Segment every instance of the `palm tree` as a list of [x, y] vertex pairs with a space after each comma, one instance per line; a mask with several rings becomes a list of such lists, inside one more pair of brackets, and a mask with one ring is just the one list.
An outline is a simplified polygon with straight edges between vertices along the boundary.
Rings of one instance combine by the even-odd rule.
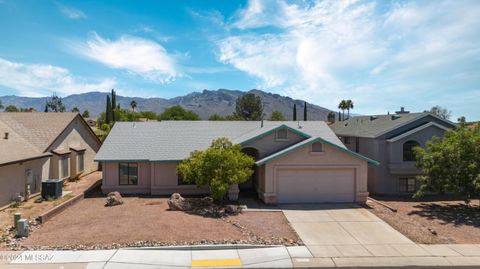
[[344, 120], [344, 112], [347, 108], [347, 101], [345, 100], [343, 100], [339, 103], [338, 108], [342, 110], [342, 120]]
[[354, 104], [352, 100], [350, 100], [350, 99], [346, 101], [347, 117], [349, 120], [349, 113], [350, 109], [353, 109], [354, 108]]
[[133, 112], [135, 112], [135, 108], [137, 107], [137, 102], [134, 100], [133, 99], [130, 103], [130, 105], [132, 109]]

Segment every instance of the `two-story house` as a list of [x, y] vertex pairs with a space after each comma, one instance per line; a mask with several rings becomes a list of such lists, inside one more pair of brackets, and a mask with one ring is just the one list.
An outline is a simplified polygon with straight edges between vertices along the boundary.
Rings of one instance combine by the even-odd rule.
[[402, 108], [394, 114], [351, 117], [347, 120], [336, 122], [330, 126], [335, 133], [350, 150], [377, 161], [381, 164], [377, 166], [369, 165], [368, 174], [368, 189], [371, 194], [394, 194], [413, 193], [418, 189], [419, 183], [416, 178], [421, 172], [415, 165], [415, 156], [413, 148], [417, 146], [425, 147], [427, 141], [436, 136], [441, 138], [448, 129], [455, 128], [455, 124], [426, 112], [420, 113], [410, 113]]

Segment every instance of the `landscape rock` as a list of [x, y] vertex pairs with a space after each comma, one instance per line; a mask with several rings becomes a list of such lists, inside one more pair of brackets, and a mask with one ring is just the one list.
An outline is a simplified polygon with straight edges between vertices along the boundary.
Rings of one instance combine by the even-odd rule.
[[242, 209], [242, 208], [236, 205], [226, 205], [225, 208], [225, 212], [230, 214], [234, 214], [241, 213]]
[[122, 197], [119, 192], [112, 192], [108, 193], [106, 200], [107, 200], [105, 206], [109, 206], [109, 207], [123, 204], [123, 200]]
[[189, 202], [178, 193], [173, 193], [167, 202], [168, 205], [170, 210], [174, 210], [185, 211], [191, 210], [191, 206]]

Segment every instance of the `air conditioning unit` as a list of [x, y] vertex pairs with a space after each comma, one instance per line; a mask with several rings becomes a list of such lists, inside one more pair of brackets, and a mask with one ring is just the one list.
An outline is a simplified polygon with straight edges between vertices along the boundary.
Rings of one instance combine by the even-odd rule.
[[49, 179], [42, 182], [42, 190], [41, 194], [44, 199], [52, 198], [56, 199], [62, 196], [62, 194], [63, 180], [59, 179]]

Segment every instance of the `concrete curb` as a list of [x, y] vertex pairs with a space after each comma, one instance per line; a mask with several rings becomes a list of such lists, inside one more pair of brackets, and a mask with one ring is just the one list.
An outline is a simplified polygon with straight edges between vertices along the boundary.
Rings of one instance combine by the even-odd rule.
[[128, 248], [123, 248], [121, 249], [136, 250], [216, 250], [239, 249], [244, 249], [261, 248], [284, 247], [284, 245], [259, 245], [241, 244], [235, 245], [237, 244], [220, 244], [216, 245], [196, 245], [174, 246], [170, 246], [150, 247], [146, 247], [140, 248], [136, 247]]

